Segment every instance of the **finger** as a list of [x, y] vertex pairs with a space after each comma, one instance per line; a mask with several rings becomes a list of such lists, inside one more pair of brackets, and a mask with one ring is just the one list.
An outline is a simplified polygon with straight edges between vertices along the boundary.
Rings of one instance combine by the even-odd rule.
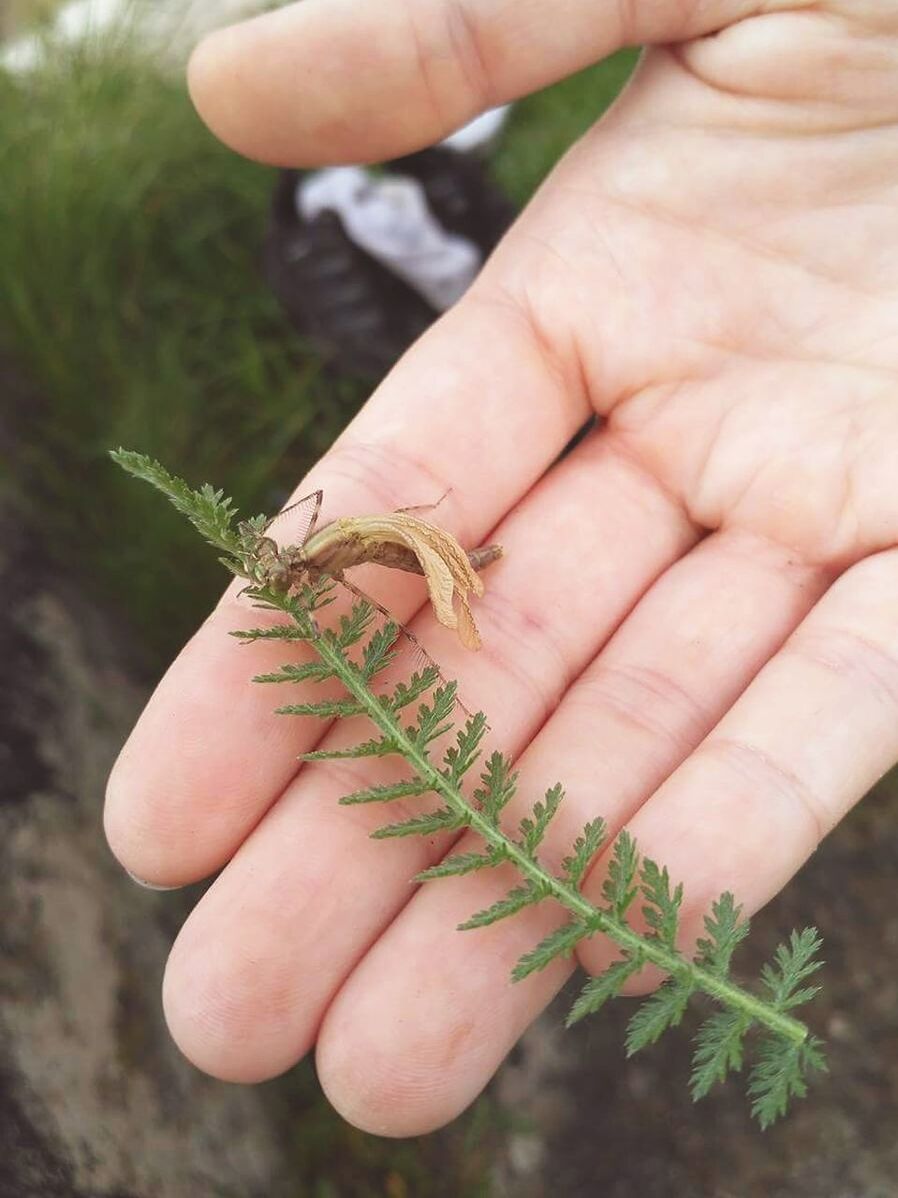
[[544, 86], [602, 58], [621, 46], [673, 42], [711, 32], [770, 4], [757, 0], [718, 0], [698, 5], [658, 2], [596, 5], [588, 0], [557, 0], [552, 6], [532, 0], [512, 4], [502, 0], [474, 4], [463, 0], [307, 0], [215, 33], [202, 42], [189, 63], [190, 92], [201, 116], [221, 140], [245, 155], [274, 164], [295, 165], [376, 160], [396, 156], [437, 141], [481, 111]]
[[[444, 318], [404, 359], [298, 490], [298, 495], [324, 488], [325, 517], [393, 509], [409, 502], [432, 499], [449, 490], [439, 521], [473, 547], [543, 472], [591, 410], [581, 388], [546, 355], [526, 319], [511, 303], [493, 304], [473, 294]], [[296, 772], [298, 754], [312, 748], [321, 730], [277, 719], [267, 690], [247, 685], [250, 674], [273, 669], [286, 659], [278, 643], [254, 646], [252, 658], [227, 632], [261, 623], [264, 617], [238, 596], [237, 583], [167, 672], [129, 739], [109, 780], [105, 817], [107, 838], [125, 869], [142, 880], [162, 885], [182, 885], [219, 869]], [[411, 576], [376, 569], [360, 583], [404, 622], [421, 602], [425, 592]], [[290, 521], [304, 518], [294, 512], [275, 529], [282, 543], [289, 543]]]
[[[685, 882], [681, 943], [691, 945], [700, 932], [703, 915], [722, 891], [731, 889], [749, 916], [777, 893], [842, 817], [898, 759], [898, 607], [898, 551], [886, 551], [851, 568], [833, 586], [716, 728], [628, 824], [643, 853], [668, 865], [671, 877]], [[593, 971], [609, 959], [605, 947], [595, 942], [584, 953], [584, 965]], [[595, 898], [602, 866], [599, 861], [584, 890]]]
[[[507, 820], [510, 828], [541, 793], [561, 776], [567, 793], [540, 855], [555, 872], [586, 821], [601, 813], [613, 834], [703, 737], [812, 604], [826, 582], [823, 572], [791, 564], [785, 551], [752, 539], [724, 533], [704, 541], [654, 585], [596, 661], [587, 669], [521, 759], [519, 797]], [[331, 1101], [347, 1120], [369, 1131], [393, 1135], [418, 1135], [453, 1119], [480, 1092], [524, 1029], [552, 998], [573, 967], [562, 961], [516, 985], [509, 983], [512, 966], [562, 919], [555, 904], [544, 904], [481, 931], [459, 934], [456, 925], [496, 901], [520, 880], [510, 868], [425, 885], [350, 976], [329, 1009], [320, 1032], [317, 1051], [318, 1074]], [[470, 834], [453, 852], [476, 850], [479, 838]]]
[[[410, 839], [384, 844], [369, 839], [373, 827], [434, 806], [432, 796], [388, 812], [373, 805], [337, 808], [338, 797], [407, 772], [388, 759], [359, 759], [308, 766], [261, 822], [189, 918], [173, 950], [166, 973], [165, 1004], [171, 1033], [187, 1056], [206, 1071], [231, 1080], [258, 1080], [287, 1068], [310, 1047], [324, 1009], [350, 968], [410, 897], [409, 878], [440, 855], [446, 839]], [[489, 712], [495, 741], [515, 751], [531, 737], [571, 681], [650, 582], [695, 539], [695, 531], [671, 501], [600, 436], [589, 439], [544, 480], [498, 530], [508, 554], [498, 563], [485, 601], [477, 609], [485, 643], [481, 654], [467, 656], [449, 634], [422, 619], [414, 625], [450, 676], [465, 665], [464, 698]], [[358, 722], [333, 729], [324, 744], [338, 748], [371, 737], [370, 724]]]

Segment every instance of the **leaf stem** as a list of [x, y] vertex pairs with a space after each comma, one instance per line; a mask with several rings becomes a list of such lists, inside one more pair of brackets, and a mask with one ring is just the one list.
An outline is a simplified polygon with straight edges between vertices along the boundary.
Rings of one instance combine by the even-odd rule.
[[354, 665], [325, 637], [314, 635], [309, 639], [318, 653], [383, 733], [396, 743], [397, 749], [447, 805], [492, 847], [497, 849], [548, 897], [552, 897], [587, 925], [591, 933], [601, 932], [641, 961], [653, 964], [669, 975], [690, 980], [694, 988], [700, 989], [797, 1046], [805, 1043], [809, 1034], [807, 1026], [750, 992], [719, 977], [653, 939], [642, 936], [628, 925], [590, 903], [582, 894], [546, 870], [469, 802], [461, 791], [433, 763], [428, 754], [407, 733], [395, 716], [380, 703]]

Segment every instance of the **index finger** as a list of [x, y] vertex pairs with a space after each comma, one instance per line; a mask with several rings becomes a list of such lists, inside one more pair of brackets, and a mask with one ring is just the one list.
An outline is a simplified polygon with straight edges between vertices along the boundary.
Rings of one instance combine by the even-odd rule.
[[674, 42], [715, 31], [754, 12], [787, 5], [765, 0], [718, 0], [692, 5], [666, 0], [598, 5], [592, 0], [478, 0], [306, 0], [215, 33], [200, 44], [192, 59], [189, 74], [191, 94], [202, 117], [221, 140], [243, 154], [270, 163], [293, 166], [378, 160], [403, 154], [439, 140], [479, 112], [542, 87], [599, 60], [623, 46]]
[[[476, 544], [539, 476], [589, 415], [587, 397], [548, 361], [537, 337], [519, 310], [509, 303], [491, 303], [475, 289], [406, 356], [298, 489], [298, 495], [323, 488], [326, 518], [430, 501], [451, 488], [439, 517], [468, 547]], [[251, 667], [228, 631], [260, 623], [258, 615], [233, 587], [168, 670], [123, 749], [109, 781], [105, 815], [106, 834], [114, 853], [130, 873], [152, 884], [171, 886], [198, 880], [222, 866], [297, 771], [297, 755], [312, 747], [323, 731], [312, 721], [283, 721], [272, 712], [271, 695], [249, 684], [249, 673], [274, 668], [285, 658], [281, 643], [257, 644]], [[390, 571], [376, 571], [368, 589], [404, 622], [423, 598], [417, 581]], [[278, 527], [278, 539], [289, 544], [290, 515]]]

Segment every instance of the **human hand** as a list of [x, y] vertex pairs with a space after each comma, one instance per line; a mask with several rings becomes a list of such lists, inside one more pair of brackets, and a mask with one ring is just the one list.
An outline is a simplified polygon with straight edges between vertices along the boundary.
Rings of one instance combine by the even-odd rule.
[[[883, 1], [813, 5], [721, 0], [689, 7], [662, 1], [600, 9], [584, 0], [534, 4], [309, 0], [204, 42], [191, 68], [194, 98], [213, 129], [238, 150], [266, 160], [300, 164], [383, 158], [435, 140], [477, 110], [547, 83], [626, 43], [656, 42], [621, 102], [560, 164], [464, 298], [405, 357], [298, 491], [324, 488], [327, 518], [424, 502], [452, 488], [438, 515], [469, 547], [492, 535], [506, 546], [475, 612], [485, 649], [470, 655], [422, 609], [412, 625], [471, 706], [489, 712], [495, 743], [516, 756], [525, 804], [560, 777], [568, 791], [547, 850], [559, 857], [588, 818], [600, 813], [685, 882], [684, 937], [695, 937], [710, 899], [728, 888], [753, 912], [785, 883], [824, 835], [898, 756], [898, 399], [898, 256], [894, 248], [898, 162], [898, 13]], [[271, 694], [248, 680], [283, 658], [277, 645], [240, 649], [225, 633], [248, 622], [234, 586], [162, 680], [113, 772], [107, 807], [108, 838], [125, 867], [153, 884], [180, 885], [224, 868], [181, 930], [167, 968], [163, 997], [173, 1037], [196, 1065], [227, 1080], [258, 1081], [288, 1068], [316, 1043], [319, 1079], [344, 1117], [379, 1134], [416, 1135], [450, 1120], [481, 1090], [513, 1043], [568, 976], [564, 961], [512, 987], [510, 965], [545, 932], [553, 914], [536, 908], [487, 930], [460, 936], [454, 926], [507, 887], [493, 871], [413, 891], [408, 878], [449, 851], [448, 839], [376, 844], [367, 839], [383, 812], [335, 806], [338, 795], [375, 781], [377, 762], [297, 766], [296, 755], [318, 743], [320, 729], [273, 716]], [[384, 571], [363, 583], [401, 619], [410, 619], [424, 597], [415, 581]], [[594, 410], [603, 425], [556, 466], [556, 455]], [[582, 963], [593, 971], [607, 962], [609, 946], [591, 940]], [[597, 897], [604, 863], [599, 859], [584, 888]], [[353, 735], [341, 725], [322, 744]]]

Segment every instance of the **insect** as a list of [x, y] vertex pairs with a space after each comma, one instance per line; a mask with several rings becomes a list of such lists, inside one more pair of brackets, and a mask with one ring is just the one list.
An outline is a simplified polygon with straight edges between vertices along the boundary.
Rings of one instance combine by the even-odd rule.
[[[281, 548], [266, 532], [271, 522], [263, 526], [251, 520], [238, 525], [245, 548], [245, 565], [251, 582], [283, 593], [325, 577], [335, 580], [393, 621], [388, 611], [344, 577], [344, 570], [368, 562], [423, 575], [437, 621], [456, 631], [463, 646], [479, 650], [481, 642], [468, 599], [469, 591], [479, 598], [485, 591], [478, 572], [502, 555], [502, 547], [493, 543], [465, 553], [451, 533], [410, 513], [423, 508], [408, 508], [382, 515], [338, 518], [316, 531], [323, 495], [320, 489], [280, 513], [309, 505], [312, 512], [300, 543]], [[417, 638], [403, 628], [407, 636], [420, 648]]]

